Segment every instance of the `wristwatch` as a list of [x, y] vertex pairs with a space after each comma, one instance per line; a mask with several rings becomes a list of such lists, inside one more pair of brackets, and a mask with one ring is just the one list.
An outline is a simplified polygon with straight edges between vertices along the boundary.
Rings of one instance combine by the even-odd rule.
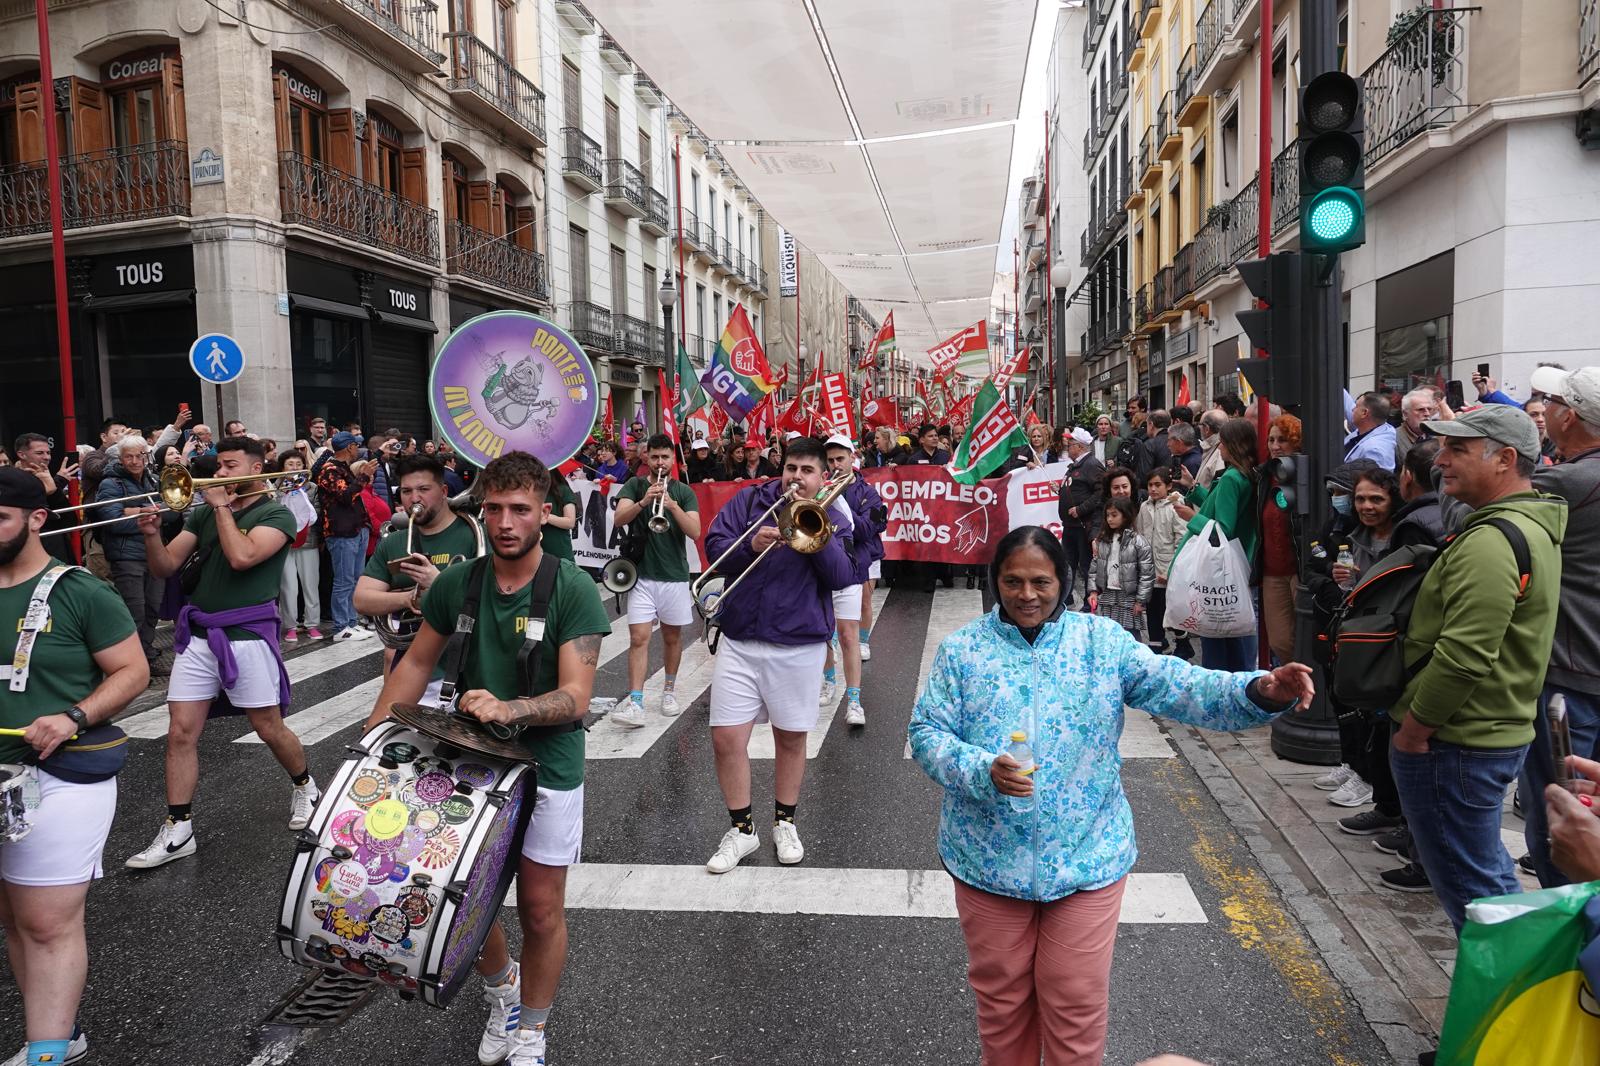
[[75, 705], [68, 709], [63, 713], [72, 720], [77, 728], [80, 732], [88, 728], [89, 722], [87, 714], [79, 707]]

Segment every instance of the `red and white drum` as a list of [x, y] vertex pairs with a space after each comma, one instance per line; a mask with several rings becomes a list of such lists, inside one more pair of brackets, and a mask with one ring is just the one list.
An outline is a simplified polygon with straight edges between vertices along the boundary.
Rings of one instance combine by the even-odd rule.
[[507, 893], [534, 798], [534, 765], [459, 747], [391, 719], [368, 732], [329, 784], [299, 842], [282, 903], [277, 933], [281, 952], [293, 961], [383, 982], [439, 1008], [446, 1006], [471, 970]]

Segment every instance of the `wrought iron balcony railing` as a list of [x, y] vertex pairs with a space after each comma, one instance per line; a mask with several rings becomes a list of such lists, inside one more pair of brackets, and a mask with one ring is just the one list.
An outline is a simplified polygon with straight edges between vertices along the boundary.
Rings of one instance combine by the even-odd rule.
[[697, 250], [700, 245], [700, 227], [698, 217], [695, 212], [684, 209], [681, 213], [681, 226], [675, 233], [675, 239], [680, 237], [686, 246]]
[[1291, 223], [1298, 220], [1300, 190], [1299, 185], [1299, 141], [1293, 141], [1273, 159], [1271, 171], [1273, 216], [1272, 227], [1274, 234], [1281, 232]]
[[451, 60], [451, 75], [447, 85], [448, 91], [472, 93], [508, 119], [543, 147], [545, 143], [544, 94], [525, 76], [516, 70], [509, 61], [471, 33], [458, 32], [444, 34]]
[[1158, 316], [1172, 309], [1175, 302], [1175, 295], [1172, 289], [1173, 268], [1170, 264], [1157, 270], [1152, 280], [1150, 309], [1153, 316]]
[[576, 127], [562, 128], [563, 148], [562, 170], [564, 174], [587, 183], [591, 189], [597, 189], [600, 185], [602, 177], [600, 145]]
[[671, 231], [671, 225], [668, 202], [665, 195], [651, 188], [648, 192], [648, 205], [646, 214], [641, 224], [654, 232], [659, 236], [665, 236]]
[[649, 361], [652, 355], [652, 331], [649, 323], [641, 319], [627, 315], [613, 315], [614, 337], [613, 351], [638, 361]]
[[476, 228], [457, 220], [449, 220], [446, 226], [446, 272], [463, 276], [523, 294], [541, 302], [548, 302], [549, 292], [544, 256], [540, 253], [519, 247], [506, 239]]
[[611, 312], [607, 309], [588, 301], [573, 301], [569, 306], [569, 330], [576, 341], [586, 349], [608, 352], [614, 351], [615, 342]]
[[1191, 45], [1185, 52], [1179, 64], [1176, 80], [1176, 112], [1181, 115], [1195, 95], [1196, 77], [1196, 48]]
[[281, 207], [284, 223], [303, 225], [367, 245], [378, 247], [431, 266], [439, 263], [439, 221], [437, 212], [328, 165], [287, 151], [279, 156]]
[[1156, 126], [1151, 125], [1147, 130], [1141, 142], [1139, 154], [1139, 170], [1141, 177], [1147, 172], [1155, 161]]
[[1579, 0], [1579, 32], [1578, 36], [1579, 70], [1578, 82], [1581, 87], [1600, 73], [1600, 0]]
[[642, 173], [634, 165], [619, 158], [609, 158], [604, 161], [606, 180], [604, 197], [608, 205], [621, 208], [625, 213], [633, 217], [643, 216], [649, 205]]
[[[63, 220], [67, 228], [112, 224], [150, 218], [189, 215], [190, 205], [188, 145], [181, 141], [160, 141], [62, 158], [61, 165]], [[0, 167], [0, 238], [44, 232], [50, 228], [50, 198], [46, 164], [42, 161]]]
[[1194, 291], [1194, 245], [1191, 241], [1179, 249], [1174, 258], [1171, 268], [1171, 290], [1169, 296], [1175, 306], [1179, 304]]
[[1420, 132], [1454, 122], [1467, 108], [1467, 44], [1468, 16], [1475, 8], [1419, 9], [1411, 16], [1412, 23], [1364, 73], [1367, 166], [1373, 166]]
[[430, 0], [324, 0], [324, 2], [350, 10], [361, 16], [365, 22], [380, 29], [392, 39], [428, 60], [435, 66], [444, 60], [445, 56], [440, 50], [440, 41], [437, 29], [437, 5]]

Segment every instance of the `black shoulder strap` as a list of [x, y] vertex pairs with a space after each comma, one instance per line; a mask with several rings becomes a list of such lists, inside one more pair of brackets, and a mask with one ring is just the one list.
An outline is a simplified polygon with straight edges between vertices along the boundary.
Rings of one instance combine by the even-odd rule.
[[486, 570], [492, 558], [484, 554], [468, 564], [469, 570], [466, 580], [466, 594], [452, 633], [440, 661], [440, 668], [443, 674], [440, 697], [444, 704], [452, 703], [464, 680], [464, 675], [481, 600], [481, 592]]
[[524, 632], [525, 639], [518, 653], [518, 665], [522, 696], [539, 695], [533, 690], [541, 660], [549, 604], [559, 567], [559, 559], [545, 552], [532, 584], [529, 614]]
[[[1500, 530], [1512, 549], [1518, 574], [1518, 600], [1525, 595], [1532, 577], [1530, 550], [1524, 533], [1516, 523], [1505, 517], [1495, 516], [1485, 520], [1484, 525], [1492, 526]], [[1445, 547], [1452, 546], [1463, 538], [1470, 529], [1456, 534]]]

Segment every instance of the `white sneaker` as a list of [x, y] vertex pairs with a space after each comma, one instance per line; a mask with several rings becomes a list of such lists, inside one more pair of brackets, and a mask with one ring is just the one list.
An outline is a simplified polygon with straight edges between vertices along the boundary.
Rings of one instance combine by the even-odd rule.
[[857, 701], [851, 701], [847, 706], [845, 719], [848, 726], [855, 727], [864, 727], [866, 721], [863, 706]]
[[707, 861], [706, 868], [709, 873], [718, 874], [729, 872], [737, 866], [741, 860], [759, 848], [759, 838], [756, 832], [745, 833], [737, 828], [730, 828], [723, 836], [714, 855]]
[[518, 1029], [520, 1014], [520, 967], [513, 962], [510, 978], [499, 986], [485, 985], [482, 995], [489, 1008], [489, 1014], [478, 1048], [478, 1059], [482, 1066], [494, 1066], [507, 1060], [512, 1034]]
[[310, 780], [303, 786], [297, 786], [292, 789], [291, 802], [291, 809], [288, 826], [292, 830], [300, 830], [308, 825], [321, 794], [314, 781]]
[[1372, 802], [1373, 792], [1372, 787], [1358, 776], [1354, 775], [1341, 787], [1329, 795], [1329, 803], [1344, 807], [1360, 807]]
[[618, 703], [616, 707], [607, 717], [618, 725], [633, 729], [643, 728], [647, 723], [645, 712], [642, 702], [629, 698]]
[[1328, 791], [1336, 791], [1356, 774], [1348, 765], [1341, 764], [1315, 780], [1312, 785], [1319, 790]]
[[865, 641], [860, 641], [860, 657], [862, 661], [870, 661], [871, 657], [871, 652], [870, 643]]
[[510, 1034], [509, 1053], [504, 1061], [507, 1066], [546, 1066], [546, 1038], [544, 1026], [539, 1025], [529, 1028], [518, 1028]]
[[670, 718], [679, 715], [680, 709], [674, 690], [665, 690], [662, 697], [660, 712], [662, 716]]
[[800, 863], [804, 857], [804, 850], [795, 823], [784, 820], [777, 820], [774, 825], [773, 834], [778, 860], [781, 864], [791, 865]]
[[837, 694], [837, 682], [824, 678], [820, 692], [819, 701], [819, 706], [827, 706], [833, 703]]
[[[86, 1035], [80, 1031], [71, 1039], [66, 1056], [62, 1061], [65, 1066], [78, 1062], [87, 1054], [89, 1049]], [[27, 1048], [26, 1044], [15, 1054], [3, 1062], [0, 1066], [26, 1066], [27, 1058]]]
[[126, 860], [125, 866], [134, 869], [152, 869], [179, 858], [195, 854], [196, 848], [192, 819], [176, 822], [169, 817], [163, 824], [151, 844], [145, 849]]
[[337, 633], [332, 639], [337, 642], [366, 639], [374, 637], [373, 631], [365, 629], [359, 626], [349, 626]]

